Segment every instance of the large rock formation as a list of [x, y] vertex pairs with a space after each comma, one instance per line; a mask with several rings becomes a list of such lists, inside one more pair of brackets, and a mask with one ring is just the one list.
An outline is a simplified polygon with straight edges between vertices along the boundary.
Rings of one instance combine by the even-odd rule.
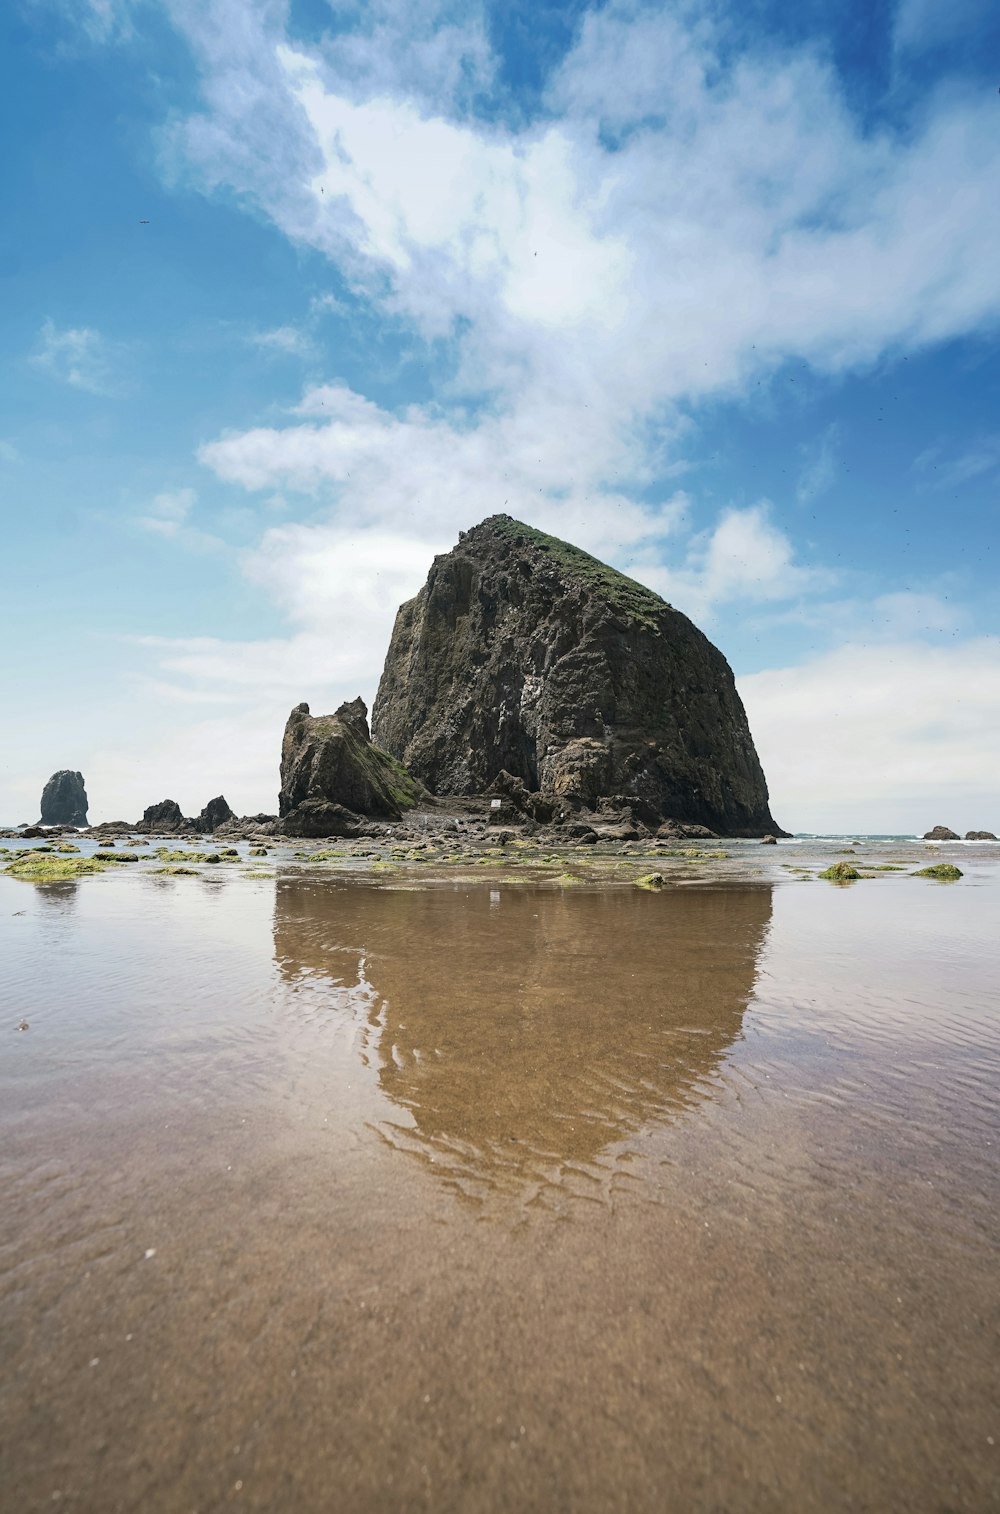
[[423, 590], [399, 609], [373, 713], [374, 737], [435, 794], [484, 793], [502, 771], [523, 780], [529, 790], [578, 796], [593, 807], [603, 795], [637, 796], [658, 816], [703, 825], [725, 835], [783, 834], [770, 814], [767, 789], [731, 670], [723, 656], [692, 623], [653, 592], [568, 544], [499, 514], [463, 534], [454, 550], [435, 559]]
[[170, 832], [191, 829], [191, 822], [185, 819], [177, 802], [170, 798], [145, 808], [142, 820], [133, 828], [138, 832]]
[[956, 841], [960, 839], [959, 835], [947, 826], [936, 825], [921, 838], [927, 840], [948, 841]]
[[220, 795], [208, 801], [204, 808], [193, 824], [200, 833], [213, 833], [222, 825], [236, 818], [224, 796]]
[[343, 705], [332, 715], [311, 717], [308, 704], [302, 703], [293, 709], [287, 721], [282, 744], [279, 812], [285, 833], [298, 836], [334, 836], [355, 832], [360, 815], [396, 820], [420, 798], [421, 789], [399, 763], [371, 743], [365, 703], [359, 698]]
[[43, 788], [40, 807], [40, 825], [63, 825], [82, 827], [87, 825], [88, 800], [82, 775], [79, 771], [59, 770], [51, 776]]

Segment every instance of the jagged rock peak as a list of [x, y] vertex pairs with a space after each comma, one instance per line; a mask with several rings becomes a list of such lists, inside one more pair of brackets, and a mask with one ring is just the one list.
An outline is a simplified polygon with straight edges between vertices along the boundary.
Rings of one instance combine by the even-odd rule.
[[88, 799], [82, 774], [78, 771], [68, 770], [59, 770], [50, 777], [43, 787], [40, 805], [40, 825], [65, 825], [80, 827], [87, 826]]
[[161, 831], [175, 831], [189, 828], [191, 824], [183, 815], [179, 805], [175, 800], [166, 799], [146, 808], [141, 821], [137, 823], [135, 829], [140, 832]]
[[220, 795], [209, 800], [195, 821], [195, 826], [201, 833], [213, 833], [222, 825], [236, 818], [224, 796]]
[[360, 815], [399, 820], [403, 811], [415, 804], [422, 791], [400, 764], [371, 742], [365, 703], [359, 698], [341, 705], [334, 715], [312, 717], [307, 703], [296, 706], [288, 716], [282, 744], [279, 812], [286, 834], [319, 836], [350, 834]]
[[727, 660], [690, 620], [649, 589], [572, 545], [499, 514], [462, 534], [453, 550], [434, 559], [424, 588], [399, 611], [373, 713], [373, 737], [435, 793], [484, 793], [504, 769], [534, 791], [577, 795], [591, 806], [607, 795], [636, 797], [665, 819], [706, 826], [722, 835], [781, 833], [769, 811], [767, 788]]

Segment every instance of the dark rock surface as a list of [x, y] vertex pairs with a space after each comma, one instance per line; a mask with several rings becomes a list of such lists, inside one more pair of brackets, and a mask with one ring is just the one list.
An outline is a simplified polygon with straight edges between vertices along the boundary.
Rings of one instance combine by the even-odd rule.
[[435, 559], [423, 590], [399, 609], [373, 713], [374, 737], [437, 795], [486, 793], [502, 771], [522, 781], [528, 793], [574, 795], [593, 808], [603, 796], [623, 795], [644, 801], [655, 818], [698, 824], [725, 835], [783, 834], [769, 811], [767, 788], [727, 660], [690, 621], [654, 593], [577, 549], [502, 515], [492, 517], [461, 536], [454, 550]]
[[921, 838], [927, 840], [931, 840], [948, 841], [961, 839], [957, 833], [945, 826], [941, 825], [936, 825]]
[[177, 802], [171, 799], [167, 799], [148, 807], [144, 811], [142, 820], [133, 828], [139, 832], [170, 832], [191, 829], [191, 822], [185, 819]]
[[53, 774], [43, 787], [40, 808], [40, 825], [63, 825], [82, 827], [87, 825], [88, 800], [83, 777], [79, 771], [61, 770]]
[[196, 828], [202, 833], [213, 833], [222, 825], [234, 819], [234, 814], [223, 795], [219, 795], [215, 798], [209, 800], [195, 821]]
[[982, 830], [966, 832], [964, 840], [986, 841], [996, 841], [997, 837], [993, 832]]
[[392, 757], [371, 743], [365, 703], [359, 698], [340, 707], [333, 715], [312, 717], [305, 702], [293, 709], [287, 721], [282, 745], [279, 813], [285, 834], [297, 836], [340, 836], [358, 834], [361, 815], [396, 820], [421, 797], [422, 789]]

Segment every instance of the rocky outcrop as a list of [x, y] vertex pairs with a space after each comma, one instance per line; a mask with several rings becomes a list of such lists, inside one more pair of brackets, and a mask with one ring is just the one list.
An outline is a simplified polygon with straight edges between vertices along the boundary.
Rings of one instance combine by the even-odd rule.
[[996, 841], [997, 837], [994, 833], [983, 830], [967, 832], [964, 839], [975, 841]]
[[311, 717], [308, 704], [299, 704], [289, 715], [282, 744], [279, 813], [285, 834], [299, 836], [337, 836], [357, 834], [360, 816], [397, 820], [415, 804], [423, 791], [400, 764], [371, 742], [365, 703], [359, 698], [343, 705], [332, 715]]
[[528, 793], [573, 797], [593, 808], [604, 795], [641, 799], [656, 818], [696, 824], [725, 835], [783, 834], [770, 814], [767, 789], [731, 671], [723, 656], [692, 623], [653, 592], [575, 548], [501, 514], [462, 534], [454, 550], [435, 559], [423, 590], [399, 610], [373, 713], [375, 739], [436, 794], [486, 793], [502, 771], [522, 781]]
[[222, 825], [236, 818], [225, 798], [221, 795], [208, 801], [200, 814], [194, 822], [196, 829], [203, 833], [213, 833]]
[[40, 824], [44, 826], [59, 825], [82, 827], [87, 825], [88, 799], [82, 774], [78, 771], [60, 770], [53, 774], [43, 787], [40, 808]]
[[925, 840], [942, 841], [956, 841], [961, 839], [957, 833], [945, 826], [941, 825], [936, 825], [921, 838]]
[[134, 828], [137, 832], [171, 832], [191, 829], [191, 822], [185, 819], [177, 802], [171, 799], [167, 799], [148, 807], [144, 811], [142, 819]]

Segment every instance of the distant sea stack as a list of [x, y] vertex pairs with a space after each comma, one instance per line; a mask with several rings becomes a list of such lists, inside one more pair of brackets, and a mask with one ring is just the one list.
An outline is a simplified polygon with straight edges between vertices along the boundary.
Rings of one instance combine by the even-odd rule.
[[82, 774], [78, 771], [60, 770], [53, 774], [43, 787], [40, 808], [40, 825], [64, 825], [82, 828], [87, 825], [88, 799]]
[[434, 793], [452, 795], [484, 794], [502, 771], [521, 778], [530, 790], [578, 795], [589, 805], [608, 795], [637, 796], [662, 818], [698, 824], [727, 835], [783, 834], [770, 813], [767, 788], [730, 667], [722, 655], [692, 622], [653, 592], [582, 551], [504, 515], [496, 515], [461, 535], [457, 547], [434, 560], [425, 587], [399, 610], [373, 712], [373, 737]]

